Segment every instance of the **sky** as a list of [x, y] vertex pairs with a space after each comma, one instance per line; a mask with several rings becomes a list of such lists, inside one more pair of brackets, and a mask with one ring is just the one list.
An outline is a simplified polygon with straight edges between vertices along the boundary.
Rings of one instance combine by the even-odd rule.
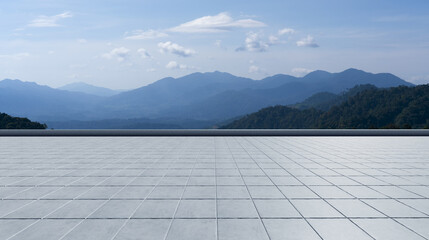
[[183, 0], [179, 1], [153, 0], [13, 0], [0, 3], [0, 79], [18, 79], [54, 87], [58, 87], [74, 82], [82, 82], [115, 89], [130, 89], [143, 86], [165, 77], [179, 77], [195, 72], [221, 71], [258, 80], [276, 74], [302, 76], [314, 70], [325, 70], [331, 72], [340, 72], [349, 68], [356, 68], [375, 73], [389, 72], [416, 84], [429, 83], [429, 0], [323, 0], [272, 0], [268, 1], [254, 0]]

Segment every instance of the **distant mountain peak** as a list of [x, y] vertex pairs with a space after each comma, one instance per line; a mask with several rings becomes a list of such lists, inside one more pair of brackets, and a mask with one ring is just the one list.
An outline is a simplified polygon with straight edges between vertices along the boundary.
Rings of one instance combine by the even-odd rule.
[[321, 79], [330, 77], [333, 74], [326, 71], [320, 70], [316, 70], [314, 71], [309, 73], [303, 77], [304, 79], [317, 78]]
[[49, 87], [44, 85], [40, 85], [34, 82], [28, 82], [16, 79], [5, 79], [1, 81], [0, 82], [0, 87], [6, 88], [17, 89], [36, 88], [49, 88]]
[[353, 68], [349, 68], [343, 71], [344, 72], [366, 72], [364, 71], [359, 69]]
[[69, 91], [78, 92], [94, 95], [98, 96], [107, 97], [115, 95], [119, 93], [120, 93], [120, 91], [114, 90], [107, 88], [95, 86], [84, 82], [73, 82], [75, 83], [71, 83], [57, 89]]
[[27, 83], [31, 83], [36, 84], [33, 82], [25, 82], [18, 79], [5, 79], [1, 81], [0, 82], [0, 83], [5, 84], [18, 84]]

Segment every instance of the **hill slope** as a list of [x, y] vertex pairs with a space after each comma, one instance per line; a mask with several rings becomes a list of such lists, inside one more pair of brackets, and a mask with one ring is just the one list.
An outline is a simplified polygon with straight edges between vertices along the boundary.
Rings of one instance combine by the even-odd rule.
[[74, 83], [68, 84], [57, 89], [62, 90], [77, 92], [89, 94], [104, 97], [109, 97], [120, 93], [120, 91], [116, 90], [112, 90], [112, 89], [95, 86], [85, 83], [81, 82], [78, 82]]
[[317, 93], [304, 100], [303, 102], [292, 105], [289, 106], [300, 109], [306, 109], [313, 108], [326, 111], [332, 107], [340, 104], [350, 98], [363, 91], [367, 90], [371, 90], [378, 89], [374, 85], [368, 84], [358, 85], [344, 92], [339, 94], [335, 94], [327, 92], [323, 92]]
[[48, 127], [44, 124], [41, 124], [37, 122], [33, 122], [26, 118], [23, 118], [13, 117], [9, 115], [4, 113], [0, 113], [0, 129], [45, 129]]
[[55, 89], [46, 86], [42, 86], [31, 82], [24, 82], [17, 80], [4, 80], [0, 82], [0, 111], [8, 113], [15, 116], [25, 116], [35, 120], [44, 120], [42, 121], [53, 119], [59, 120], [76, 119], [86, 119], [91, 117], [92, 111], [91, 111], [95, 104], [99, 102], [102, 98], [97, 96], [81, 93]]
[[339, 105], [331, 107], [328, 111], [317, 110], [313, 108], [300, 110], [284, 106], [278, 106], [266, 108], [235, 121], [223, 127], [224, 128], [234, 129], [251, 128], [249, 129], [268, 128], [288, 129], [293, 128], [411, 128], [418, 128], [429, 127], [429, 85], [421, 85], [414, 87], [407, 87], [403, 86], [386, 89], [371, 89], [360, 92], [349, 98]]

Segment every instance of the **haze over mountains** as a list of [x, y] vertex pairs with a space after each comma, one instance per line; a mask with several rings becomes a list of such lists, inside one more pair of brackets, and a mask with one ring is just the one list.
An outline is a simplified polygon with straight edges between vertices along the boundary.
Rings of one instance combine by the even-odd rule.
[[[69, 121], [89, 121], [111, 119], [143, 119], [160, 124], [164, 122], [175, 126], [182, 127], [184, 122], [194, 122], [196, 127], [201, 127], [198, 122], [206, 124], [219, 122], [253, 112], [265, 107], [275, 105], [288, 105], [300, 102], [312, 95], [319, 92], [327, 92], [336, 94], [360, 84], [371, 84], [381, 88], [403, 85], [408, 87], [413, 85], [389, 73], [373, 74], [355, 69], [349, 69], [339, 73], [330, 73], [323, 71], [315, 71], [301, 78], [280, 74], [260, 80], [255, 80], [235, 76], [228, 73], [217, 72], [203, 73], [195, 73], [179, 78], [165, 78], [143, 87], [115, 94], [114, 90], [96, 87], [85, 84], [73, 84], [57, 89], [17, 80], [4, 80], [0, 82], [0, 112], [4, 112], [14, 116], [24, 116], [36, 121], [47, 122], [49, 127], [62, 128], [61, 122], [68, 121], [67, 128], [73, 128]], [[54, 126], [48, 122], [55, 122]], [[188, 123], [186, 127], [191, 128]]]
[[94, 86], [83, 82], [78, 82], [74, 83], [71, 83], [57, 89], [78, 92], [95, 95], [98, 96], [107, 97], [115, 95], [121, 92], [122, 91], [116, 90], [112, 90], [112, 89]]

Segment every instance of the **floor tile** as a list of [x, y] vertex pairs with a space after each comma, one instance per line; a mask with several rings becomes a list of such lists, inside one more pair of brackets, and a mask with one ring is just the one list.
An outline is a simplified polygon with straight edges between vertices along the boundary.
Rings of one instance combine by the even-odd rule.
[[320, 235], [324, 240], [335, 240], [339, 239], [358, 240], [371, 239], [373, 238], [349, 220], [347, 219], [309, 219], [308, 221], [312, 226]]
[[424, 214], [407, 206], [404, 204], [392, 199], [374, 199], [370, 200], [362, 200], [379, 211], [385, 214], [390, 217], [426, 217], [428, 216]]
[[307, 200], [291, 200], [293, 204], [304, 217], [344, 217], [340, 213], [323, 200], [316, 200], [311, 199]]
[[216, 201], [214, 200], [181, 200], [179, 206], [179, 207], [175, 216], [175, 218], [216, 218]]
[[126, 220], [116, 219], [88, 219], [85, 220], [77, 226], [62, 239], [66, 240], [85, 239], [97, 240], [101, 240], [110, 239], [114, 237]]
[[168, 234], [166, 239], [177, 240], [202, 240], [200, 239], [209, 240], [216, 240], [216, 220], [210, 219], [174, 219], [170, 230]]
[[255, 204], [259, 213], [262, 219], [263, 218], [293, 218], [293, 217], [297, 218], [302, 217], [288, 200], [255, 200]]
[[218, 200], [218, 217], [221, 218], [257, 218], [258, 216], [257, 212], [251, 200]]
[[271, 240], [299, 240], [303, 239], [310, 240], [319, 240], [321, 239], [317, 234], [305, 220], [301, 219], [264, 219], [263, 221]]
[[170, 225], [171, 219], [130, 219], [126, 224], [119, 232], [114, 239], [117, 240], [138, 240], [143, 239], [160, 240], [164, 240]]
[[327, 200], [332, 206], [343, 214], [347, 217], [367, 217], [365, 218], [374, 217], [386, 217], [386, 216], [363, 202], [359, 200], [355, 199], [330, 199], [328, 200]]
[[425, 239], [403, 226], [396, 222], [391, 219], [355, 219], [353, 221], [374, 238], [378, 240], [404, 239], [410, 240], [419, 239]]
[[142, 204], [136, 211], [132, 218], [172, 218], [179, 202], [179, 200], [145, 200]]
[[218, 221], [219, 234], [218, 236], [219, 240], [233, 240], [239, 239], [254, 240], [268, 240], [269, 238], [267, 233], [260, 219], [219, 219]]
[[32, 239], [37, 240], [42, 239], [51, 240], [55, 240], [59, 239], [63, 236], [81, 221], [79, 220], [73, 219], [63, 220], [65, 219], [52, 220], [44, 219], [46, 220], [41, 220], [32, 225], [21, 232], [12, 237], [11, 240], [18, 240], [23, 239], [30, 240]]

